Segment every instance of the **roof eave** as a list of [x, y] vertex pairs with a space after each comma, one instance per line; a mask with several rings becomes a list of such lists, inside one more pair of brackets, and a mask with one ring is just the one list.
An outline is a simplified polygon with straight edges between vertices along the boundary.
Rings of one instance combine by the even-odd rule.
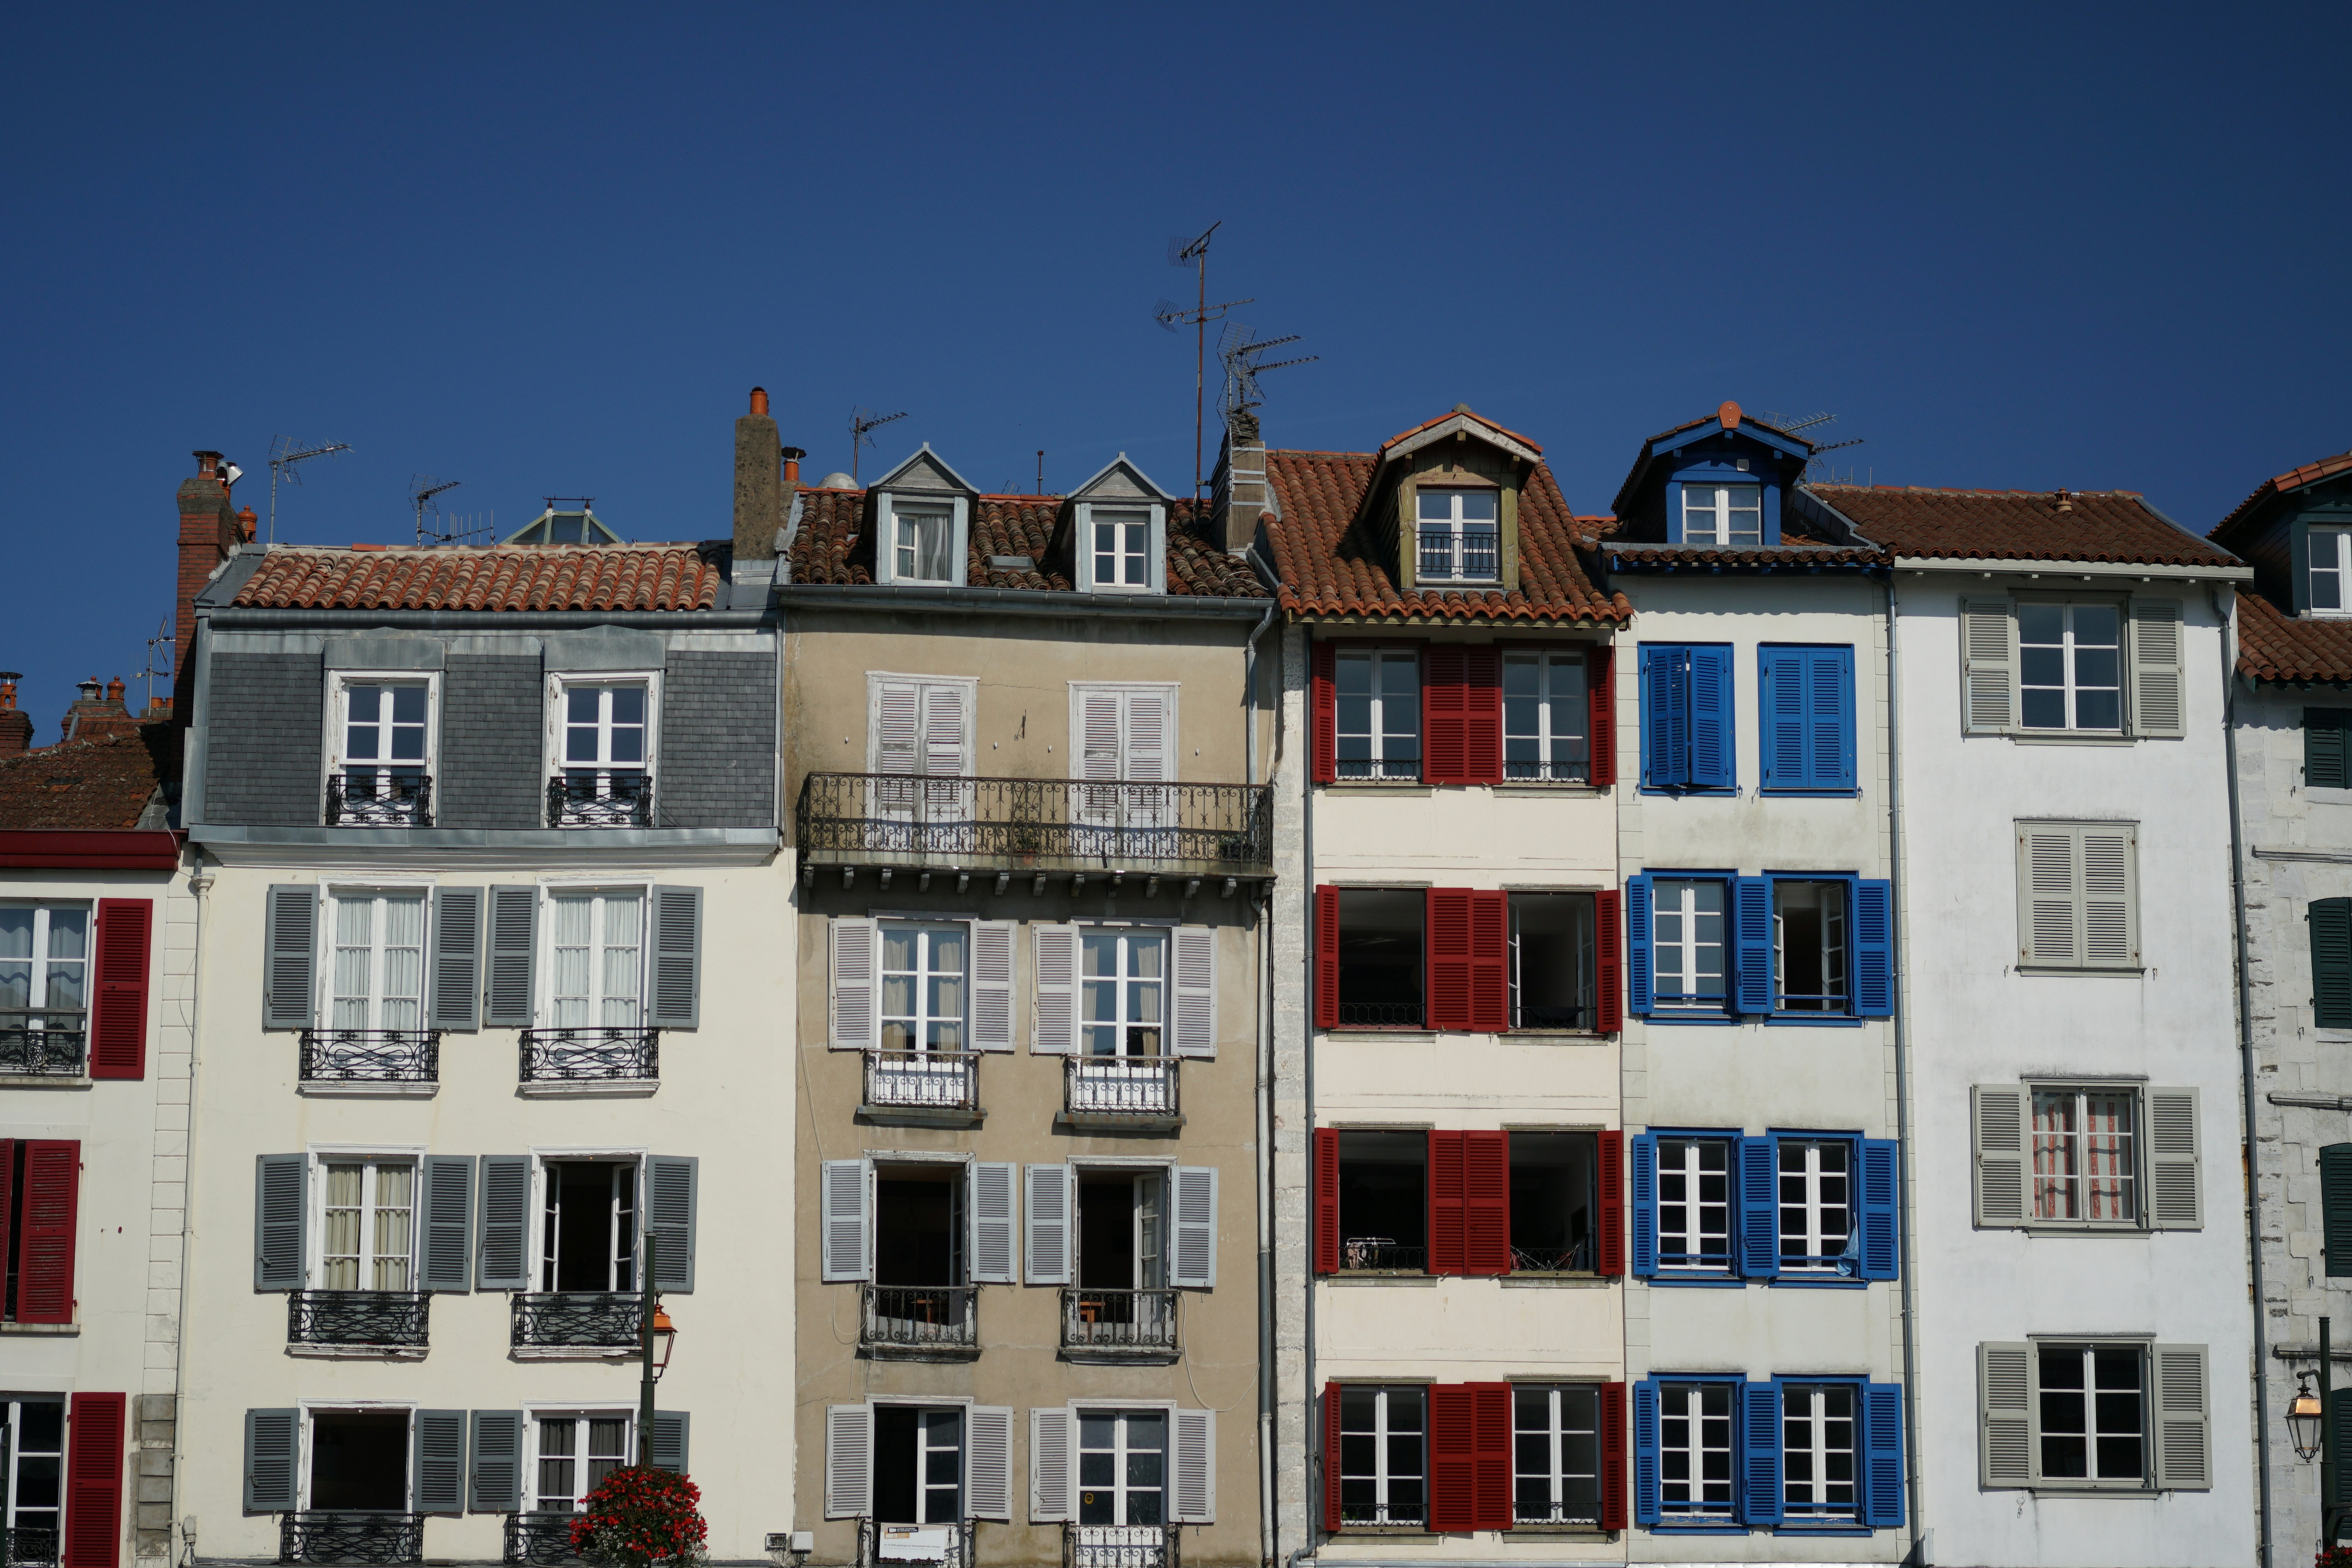
[[2086, 577], [2130, 577], [2252, 582], [2253, 568], [2237, 563], [2103, 562], [2006, 556], [1988, 557], [1923, 556], [1904, 554], [1897, 546], [1893, 563], [1896, 570], [1986, 575], [2074, 575]]

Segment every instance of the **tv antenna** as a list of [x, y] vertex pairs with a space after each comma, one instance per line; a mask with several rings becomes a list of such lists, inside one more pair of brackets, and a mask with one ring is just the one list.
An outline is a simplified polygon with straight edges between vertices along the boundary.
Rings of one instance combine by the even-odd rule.
[[[159, 618], [158, 633], [145, 641], [146, 654], [142, 669], [134, 674], [133, 679], [144, 679], [146, 682], [146, 711], [152, 711], [154, 705], [152, 691], [153, 679], [159, 675], [168, 678], [173, 675], [172, 659], [175, 647], [169, 615]], [[163, 661], [159, 668], [157, 661], [160, 649]]]
[[1252, 328], [1236, 321], [1229, 321], [1221, 337], [1220, 356], [1224, 368], [1224, 384], [1221, 398], [1221, 413], [1229, 421], [1234, 414], [1261, 405], [1264, 399], [1256, 379], [1264, 372], [1319, 361], [1320, 355], [1307, 355], [1266, 363], [1261, 356], [1274, 350], [1301, 341], [1300, 333], [1272, 339], [1257, 339]]
[[281, 435], [274, 437], [268, 462], [271, 472], [271, 485], [268, 542], [274, 543], [275, 518], [278, 481], [281, 477], [289, 484], [301, 484], [299, 465], [310, 459], [350, 450], [349, 445], [334, 441], [303, 448], [292, 437]]
[[1206, 302], [1205, 265], [1213, 237], [1223, 222], [1219, 219], [1195, 238], [1172, 237], [1168, 242], [1167, 252], [1170, 265], [1196, 269], [1197, 291], [1195, 307], [1188, 308], [1164, 299], [1154, 305], [1153, 318], [1172, 333], [1181, 323], [1196, 326], [1196, 416], [1194, 512], [1198, 513], [1202, 485], [1202, 430], [1205, 354], [1205, 324], [1223, 318], [1232, 308], [1255, 301], [1247, 299], [1223, 302], [1213, 307]]
[[[427, 474], [412, 474], [410, 501], [415, 516], [415, 540], [417, 545], [465, 543], [480, 530], [470, 527], [446, 529], [437, 526], [440, 511], [436, 498], [444, 492], [459, 487], [463, 481], [454, 480], [442, 481]], [[428, 513], [436, 519], [436, 526], [429, 531], [425, 521]]]
[[[1819, 412], [1808, 416], [1791, 419], [1771, 413], [1759, 414], [1759, 419], [1785, 434], [1795, 434], [1802, 430], [1835, 422], [1838, 416], [1833, 413]], [[1832, 443], [1814, 444], [1805, 472], [1807, 478], [1812, 476], [1822, 455], [1830, 451], [1864, 444], [1866, 438], [1858, 437]]]
[[907, 416], [907, 411], [883, 415], [862, 406], [853, 406], [850, 425], [853, 452], [852, 475], [854, 484], [857, 479], [860, 457], [864, 447], [874, 444], [869, 433], [874, 429]]

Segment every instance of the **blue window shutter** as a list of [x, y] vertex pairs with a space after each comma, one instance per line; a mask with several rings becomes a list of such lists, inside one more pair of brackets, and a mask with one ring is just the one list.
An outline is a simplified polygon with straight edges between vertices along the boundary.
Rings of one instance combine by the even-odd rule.
[[1898, 1144], [1895, 1140], [1864, 1139], [1861, 1147], [1861, 1201], [1860, 1205], [1862, 1279], [1874, 1280], [1891, 1280], [1899, 1278], [1901, 1264]]
[[1808, 649], [1765, 647], [1759, 649], [1760, 783], [1765, 789], [1801, 788], [1810, 775], [1808, 744], [1811, 731], [1807, 703], [1811, 686], [1805, 679]]
[[1624, 904], [1629, 1011], [1637, 1016], [1647, 1016], [1654, 1010], [1653, 889], [1651, 878], [1644, 873], [1628, 880]]
[[1655, 1380], [1644, 1379], [1633, 1385], [1633, 1469], [1634, 1518], [1637, 1524], [1654, 1526], [1660, 1521], [1660, 1498], [1658, 1434], [1658, 1387]]
[[1644, 1133], [1631, 1139], [1631, 1201], [1632, 1272], [1635, 1277], [1653, 1278], [1656, 1272], [1657, 1244], [1656, 1228], [1657, 1146], [1655, 1134]]
[[1736, 781], [1734, 739], [1731, 651], [1727, 647], [1706, 646], [1688, 649], [1689, 783], [1698, 788], [1732, 788]]
[[1868, 1383], [1863, 1389], [1864, 1490], [1861, 1499], [1864, 1523], [1874, 1529], [1901, 1527], [1905, 1522], [1904, 1491], [1902, 1385], [1889, 1383]]
[[1810, 719], [1811, 730], [1811, 787], [1832, 790], [1849, 790], [1856, 787], [1856, 749], [1852, 647], [1811, 649], [1808, 675]]
[[1644, 785], [1675, 788], [1690, 783], [1688, 707], [1688, 650], [1676, 645], [1645, 645], [1642, 649], [1641, 731]]
[[1752, 1015], [1769, 1015], [1774, 1007], [1773, 937], [1771, 887], [1768, 878], [1737, 878], [1732, 885], [1736, 950], [1736, 987], [1734, 992], [1738, 1012]]
[[1778, 1216], [1777, 1141], [1771, 1134], [1737, 1139], [1736, 1199], [1739, 1224], [1736, 1271], [1748, 1279], [1773, 1279], [1778, 1275]]
[[1743, 1383], [1739, 1388], [1738, 1454], [1735, 1457], [1735, 1468], [1741, 1478], [1742, 1517], [1748, 1525], [1780, 1525], [1783, 1516], [1782, 1462], [1782, 1390], [1778, 1381]]
[[1858, 1017], [1890, 1017], [1893, 1011], [1892, 896], [1890, 881], [1861, 879], [1852, 884], [1853, 905], [1851, 922], [1854, 952], [1854, 1005]]

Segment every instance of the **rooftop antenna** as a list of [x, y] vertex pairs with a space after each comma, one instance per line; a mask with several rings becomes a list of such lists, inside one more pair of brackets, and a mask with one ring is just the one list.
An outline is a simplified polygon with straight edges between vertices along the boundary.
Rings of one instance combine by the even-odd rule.
[[[1793, 434], [1808, 428], [1835, 422], [1838, 416], [1834, 413], [1819, 412], [1808, 416], [1790, 418], [1775, 414], [1762, 413], [1758, 416], [1759, 421], [1785, 434]], [[1823, 453], [1864, 444], [1866, 439], [1858, 437], [1839, 442], [1813, 445], [1811, 457], [1806, 466], [1805, 478], [1813, 478]], [[1822, 469], [1822, 474], [1834, 483], [1834, 469]]]
[[873, 444], [869, 432], [879, 426], [908, 416], [906, 411], [884, 415], [862, 406], [854, 406], [850, 423], [853, 452], [852, 475], [854, 485], [857, 480], [860, 457], [864, 447]]
[[1168, 241], [1168, 259], [1172, 266], [1197, 269], [1197, 305], [1189, 309], [1163, 299], [1154, 308], [1153, 318], [1172, 333], [1179, 324], [1189, 323], [1196, 326], [1196, 429], [1193, 498], [1194, 512], [1198, 513], [1202, 485], [1202, 431], [1206, 322], [1222, 319], [1234, 307], [1255, 302], [1246, 299], [1208, 306], [1205, 295], [1205, 265], [1213, 237], [1223, 222], [1219, 219], [1195, 238], [1172, 237]]
[[[145, 641], [146, 655], [142, 668], [132, 678], [146, 680], [146, 700], [144, 711], [152, 711], [154, 705], [152, 691], [153, 679], [159, 675], [168, 678], [172, 675], [171, 658], [175, 647], [169, 615], [159, 618], [158, 633]], [[158, 666], [159, 649], [164, 661]]]
[[412, 474], [410, 500], [415, 517], [415, 542], [418, 546], [463, 542], [474, 530], [448, 531], [436, 527], [428, 531], [425, 520], [428, 513], [439, 518], [440, 510], [436, 497], [457, 487], [464, 481], [454, 480], [443, 481], [426, 474]]
[[268, 542], [274, 543], [275, 518], [278, 481], [281, 477], [289, 484], [301, 483], [299, 465], [308, 460], [351, 449], [347, 443], [332, 442], [301, 448], [293, 437], [280, 435], [274, 437], [269, 460], [271, 485]]
[[1224, 384], [1221, 398], [1221, 413], [1229, 422], [1235, 413], [1261, 405], [1264, 400], [1256, 378], [1265, 372], [1319, 361], [1320, 355], [1300, 356], [1272, 363], [1263, 361], [1262, 356], [1272, 350], [1301, 341], [1299, 333], [1260, 341], [1247, 324], [1229, 321], [1221, 337], [1220, 356], [1224, 368]]

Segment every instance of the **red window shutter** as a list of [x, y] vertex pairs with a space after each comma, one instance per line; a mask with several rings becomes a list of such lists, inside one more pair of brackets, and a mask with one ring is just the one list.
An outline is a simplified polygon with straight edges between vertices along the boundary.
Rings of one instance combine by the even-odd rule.
[[1435, 1384], [1428, 1389], [1429, 1529], [1440, 1533], [1465, 1533], [1476, 1528], [1476, 1447], [1475, 1417], [1471, 1384]]
[[1622, 893], [1611, 889], [1595, 893], [1596, 1026], [1601, 1033], [1615, 1033], [1622, 1030]]
[[0, 1268], [5, 1268], [5, 1261], [14, 1257], [9, 1223], [14, 1210], [12, 1187], [16, 1143], [15, 1140], [0, 1139]]
[[1600, 1404], [1601, 1524], [1603, 1531], [1622, 1531], [1627, 1528], [1626, 1384], [1621, 1381], [1603, 1384]]
[[61, 1568], [115, 1568], [119, 1562], [124, 1484], [127, 1395], [121, 1393], [76, 1393], [71, 1396]]
[[1340, 1384], [1327, 1382], [1323, 1391], [1324, 1411], [1323, 1477], [1324, 1482], [1324, 1528], [1335, 1533], [1342, 1530], [1342, 1436], [1341, 1433], [1342, 1404]]
[[74, 1141], [32, 1141], [27, 1142], [22, 1213], [23, 1231], [17, 1241], [19, 1269], [17, 1321], [26, 1323], [68, 1323], [73, 1321], [79, 1145]]
[[1471, 978], [1468, 1027], [1478, 1032], [1506, 1032], [1509, 1026], [1509, 911], [1507, 892], [1481, 890], [1470, 893]]
[[1465, 648], [1462, 692], [1464, 750], [1463, 783], [1491, 784], [1502, 783], [1502, 709], [1500, 650], [1492, 647]]
[[1466, 1269], [1463, 1133], [1432, 1130], [1427, 1135], [1426, 1187], [1428, 1196], [1427, 1268], [1433, 1274], [1463, 1274]]
[[1339, 1134], [1337, 1129], [1318, 1128], [1313, 1133], [1315, 1222], [1313, 1268], [1318, 1274], [1337, 1274], [1340, 1264], [1339, 1211]]
[[1423, 658], [1423, 779], [1434, 784], [1459, 784], [1470, 782], [1465, 723], [1467, 697], [1465, 680], [1467, 649], [1454, 645], [1427, 647]]
[[136, 1079], [143, 1078], [153, 902], [150, 900], [100, 900], [97, 906], [96, 969], [89, 1041], [89, 1074], [93, 1079]]
[[1484, 1383], [1465, 1385], [1473, 1406], [1475, 1491], [1474, 1523], [1477, 1530], [1507, 1531], [1513, 1525], [1512, 1389], [1507, 1383]]
[[1455, 1135], [1462, 1140], [1464, 1208], [1464, 1272], [1473, 1275], [1500, 1276], [1510, 1271], [1509, 1171], [1508, 1133], [1504, 1131], [1474, 1131]]
[[1597, 1213], [1595, 1237], [1596, 1272], [1603, 1277], [1622, 1277], [1624, 1272], [1625, 1222], [1624, 1214], [1623, 1131], [1604, 1130], [1596, 1136], [1596, 1162]]
[[1339, 889], [1322, 885], [1315, 889], [1315, 1027], [1330, 1030], [1339, 1025]]
[[1336, 664], [1334, 645], [1318, 640], [1311, 648], [1311, 679], [1312, 724], [1311, 756], [1314, 783], [1331, 783], [1336, 777]]
[[1467, 1030], [1473, 1028], [1473, 969], [1472, 893], [1469, 889], [1427, 889], [1425, 897], [1426, 1027], [1440, 1030]]
[[1588, 731], [1590, 784], [1598, 786], [1615, 783], [1615, 743], [1612, 649], [1606, 645], [1594, 647], [1587, 655]]

